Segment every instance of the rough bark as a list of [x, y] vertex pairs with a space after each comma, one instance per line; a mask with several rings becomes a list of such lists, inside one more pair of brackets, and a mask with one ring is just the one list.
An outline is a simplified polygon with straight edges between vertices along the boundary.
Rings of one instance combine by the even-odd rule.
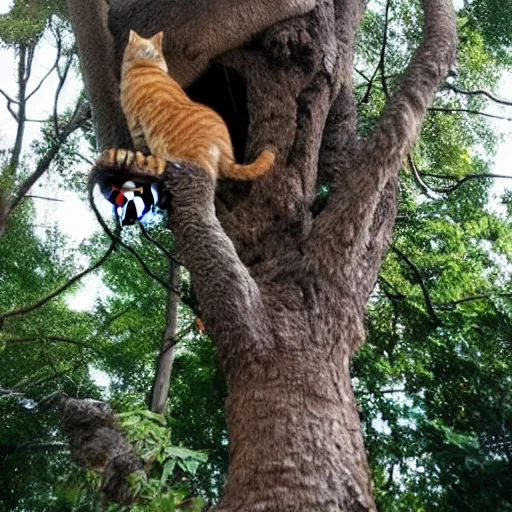
[[108, 3], [104, 0], [92, 1], [66, 0], [68, 15], [74, 31], [87, 97], [92, 106], [92, 112], [97, 139], [98, 148], [111, 147], [131, 147], [131, 140], [120, 104], [117, 75], [114, 65], [114, 40], [107, 27], [108, 19]]
[[[273, 145], [277, 152], [277, 163], [269, 173], [234, 195], [226, 183], [220, 186], [223, 201], [214, 206], [215, 185], [207, 173], [191, 166], [168, 165], [166, 171], [152, 179], [161, 181], [172, 198], [171, 224], [184, 261], [192, 276], [205, 325], [215, 343], [230, 391], [226, 409], [230, 443], [230, 462], [227, 482], [217, 511], [376, 511], [358, 414], [349, 374], [350, 358], [364, 340], [363, 323], [368, 297], [374, 285], [392, 230], [396, 209], [396, 186], [398, 166], [418, 135], [420, 125], [437, 86], [447, 72], [457, 43], [451, 0], [422, 0], [425, 12], [425, 38], [375, 130], [367, 140], [358, 140], [355, 133], [356, 115], [351, 76], [355, 32], [365, 7], [361, 0], [318, 0], [315, 9], [306, 15], [277, 24], [248, 46], [225, 53], [218, 61], [239, 73], [246, 86], [249, 121], [246, 155], [249, 161], [265, 146]], [[318, 181], [331, 185], [330, 197], [320, 213], [313, 208]], [[151, 179], [151, 170], [124, 169], [139, 179]], [[116, 167], [103, 157], [95, 172], [110, 171]]]
[[135, 449], [125, 439], [112, 411], [106, 403], [96, 401], [78, 400], [66, 398], [60, 401], [62, 428], [69, 438], [71, 452], [75, 461], [84, 467], [102, 474], [102, 490], [111, 500], [121, 504], [132, 504], [136, 498], [126, 477], [135, 472], [143, 469], [143, 463], [136, 454]]

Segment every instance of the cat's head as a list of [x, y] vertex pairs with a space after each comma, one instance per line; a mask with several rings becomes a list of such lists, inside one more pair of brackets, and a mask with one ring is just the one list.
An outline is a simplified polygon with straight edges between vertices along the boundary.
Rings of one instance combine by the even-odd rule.
[[168, 68], [163, 55], [163, 49], [162, 45], [163, 37], [162, 31], [147, 39], [142, 37], [134, 31], [130, 29], [128, 42], [124, 52], [123, 58], [122, 69], [124, 71], [137, 63], [143, 62], [145, 65], [154, 66], [167, 72]]

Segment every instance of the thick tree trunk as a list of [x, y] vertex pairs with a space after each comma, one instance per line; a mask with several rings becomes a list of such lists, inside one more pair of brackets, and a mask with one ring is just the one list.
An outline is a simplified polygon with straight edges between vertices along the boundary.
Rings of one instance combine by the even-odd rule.
[[253, 363], [239, 379], [234, 379], [227, 405], [231, 457], [227, 482], [222, 500], [218, 506], [218, 511], [266, 510], [293, 511], [297, 510], [334, 511], [344, 510], [357, 511], [375, 510], [360, 423], [350, 380], [348, 355], [341, 360], [334, 358], [326, 362], [326, 352], [306, 350], [294, 353], [283, 353], [272, 361]]
[[[199, 296], [205, 322], [218, 347], [218, 355], [228, 380], [229, 392], [226, 411], [230, 440], [230, 465], [223, 497], [218, 506], [218, 511], [295, 510], [324, 510], [371, 511], [375, 509], [359, 418], [350, 380], [349, 367], [350, 356], [363, 339], [364, 298], [353, 298], [361, 290], [355, 289], [344, 295], [319, 276], [301, 275], [300, 262], [290, 257], [287, 264], [274, 279], [253, 278], [240, 262], [229, 239], [223, 233], [213, 211], [213, 184], [202, 170], [185, 169], [163, 177], [173, 196], [173, 229], [196, 282], [208, 282], [208, 289]], [[193, 249], [197, 238], [208, 241], [201, 252]]]
[[[349, 377], [349, 359], [364, 340], [363, 323], [368, 297], [373, 287], [390, 237], [396, 211], [396, 181], [399, 165], [416, 138], [427, 107], [453, 56], [455, 37], [452, 9], [448, 0], [425, 0], [426, 38], [373, 135], [366, 141], [358, 141], [355, 132], [356, 111], [352, 91], [352, 71], [355, 33], [364, 10], [363, 0], [320, 1], [311, 13], [271, 28], [250, 50], [238, 49], [223, 56], [221, 62], [240, 74], [246, 83], [249, 124], [247, 147], [248, 160], [267, 145], [277, 149], [276, 167], [256, 182], [247, 193], [230, 199], [228, 209], [216, 209], [221, 229], [212, 210], [197, 211], [193, 205], [209, 203], [206, 183], [192, 172], [166, 177], [173, 199], [172, 225], [184, 258], [193, 275], [206, 326], [217, 345], [219, 357], [228, 380], [229, 396], [226, 412], [230, 438], [230, 467], [219, 511], [322, 510], [370, 511], [376, 509], [359, 419]], [[318, 181], [330, 183], [332, 190], [327, 206], [314, 218], [312, 211]], [[197, 246], [199, 238], [206, 248], [203, 256]]]
[[[456, 38], [451, 0], [424, 0], [426, 37], [373, 133], [363, 142], [355, 135], [356, 113], [352, 90], [352, 70], [355, 34], [364, 10], [364, 0], [318, 0], [315, 9], [306, 15], [279, 23], [251, 42], [250, 47], [234, 49], [218, 60], [243, 78], [248, 105], [239, 105], [239, 111], [247, 109], [249, 120], [246, 154], [249, 161], [267, 145], [276, 149], [277, 161], [271, 171], [250, 185], [237, 187], [235, 195], [230, 184], [220, 184], [215, 210], [215, 184], [207, 173], [191, 166], [169, 164], [163, 174], [157, 177], [172, 195], [171, 224], [184, 261], [192, 276], [204, 323], [215, 344], [230, 389], [226, 412], [229, 431], [231, 460], [224, 493], [217, 511], [372, 511], [376, 509], [349, 370], [350, 358], [363, 341], [365, 308], [390, 238], [396, 211], [396, 186], [398, 166], [415, 141], [428, 105], [453, 56]], [[331, 186], [327, 204], [320, 208], [314, 207], [318, 182]], [[130, 172], [147, 179], [151, 169], [138, 170], [131, 167]], [[101, 170], [111, 167], [109, 155], [100, 161]]]

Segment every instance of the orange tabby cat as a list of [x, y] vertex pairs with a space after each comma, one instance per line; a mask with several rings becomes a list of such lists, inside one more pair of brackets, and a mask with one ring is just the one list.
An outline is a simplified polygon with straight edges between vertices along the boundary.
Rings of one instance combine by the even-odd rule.
[[143, 38], [131, 30], [128, 43], [124, 53], [121, 76], [121, 103], [135, 147], [142, 152], [148, 149], [152, 155], [168, 160], [187, 161], [196, 163], [216, 176], [245, 180], [254, 179], [267, 171], [274, 164], [275, 154], [264, 150], [252, 164], [240, 165], [235, 162], [228, 129], [221, 117], [210, 108], [192, 101], [177, 82], [167, 74], [168, 69], [162, 51], [163, 31], [148, 39]]

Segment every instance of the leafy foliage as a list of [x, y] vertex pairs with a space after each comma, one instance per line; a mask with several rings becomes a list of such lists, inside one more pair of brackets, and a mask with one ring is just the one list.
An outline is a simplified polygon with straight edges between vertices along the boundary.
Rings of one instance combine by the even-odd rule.
[[[136, 511], [180, 510], [197, 511], [202, 510], [202, 499], [190, 497], [188, 479], [195, 475], [199, 466], [207, 460], [207, 454], [171, 444], [171, 435], [172, 419], [161, 416], [146, 410], [123, 413], [119, 416], [122, 425], [127, 434], [127, 438], [134, 444], [138, 453], [146, 465], [146, 471], [141, 471], [131, 475], [132, 484], [136, 490], [136, 494], [140, 496], [140, 502], [129, 509]], [[119, 510], [115, 506], [111, 510]]]

